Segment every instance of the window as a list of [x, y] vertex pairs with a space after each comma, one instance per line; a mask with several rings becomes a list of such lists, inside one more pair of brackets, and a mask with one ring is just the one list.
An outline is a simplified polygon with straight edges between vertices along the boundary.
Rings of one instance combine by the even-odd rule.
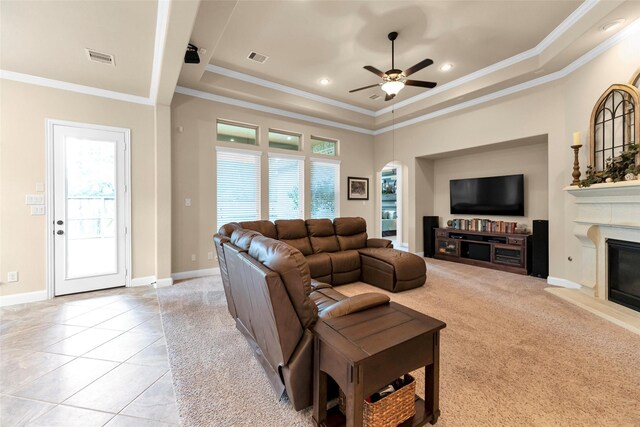
[[255, 152], [247, 150], [238, 150], [217, 147], [217, 228], [227, 223], [231, 222], [256, 220], [260, 219], [260, 160], [261, 152]]
[[269, 159], [269, 219], [273, 221], [279, 219], [286, 219], [303, 218], [304, 170], [304, 157], [298, 156], [276, 155], [270, 152]]
[[310, 140], [311, 148], [312, 153], [317, 154], [321, 154], [333, 156], [337, 156], [337, 141], [335, 140], [319, 137], [311, 136]]
[[311, 159], [310, 164], [310, 178], [311, 184], [310, 188], [311, 200], [311, 218], [328, 218], [332, 219], [339, 215], [340, 173], [340, 165], [339, 161], [315, 159]]
[[220, 141], [232, 142], [245, 144], [256, 145], [257, 143], [257, 127], [249, 125], [219, 120], [217, 122], [217, 140]]
[[300, 150], [300, 145], [301, 135], [297, 134], [279, 131], [272, 130], [270, 129], [268, 134], [269, 138], [269, 148], [277, 148], [298, 151]]

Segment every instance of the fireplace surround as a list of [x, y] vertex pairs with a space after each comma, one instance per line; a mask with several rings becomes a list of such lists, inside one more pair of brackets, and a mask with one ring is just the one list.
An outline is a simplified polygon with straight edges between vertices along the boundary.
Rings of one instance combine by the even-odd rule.
[[640, 311], [633, 310], [624, 305], [609, 299], [609, 285], [607, 240], [616, 240], [640, 244], [640, 180], [623, 182], [596, 184], [588, 188], [582, 188], [571, 186], [565, 188], [575, 206], [575, 214], [573, 220], [573, 233], [580, 243], [573, 267], [573, 276], [566, 279], [549, 277], [549, 283], [572, 288], [554, 287], [546, 289], [551, 293], [636, 333], [640, 334]]

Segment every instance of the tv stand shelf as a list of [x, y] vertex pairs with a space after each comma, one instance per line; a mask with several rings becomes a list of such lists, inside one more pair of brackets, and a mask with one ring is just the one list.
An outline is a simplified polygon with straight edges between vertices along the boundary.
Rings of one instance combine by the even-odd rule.
[[530, 234], [495, 233], [463, 230], [448, 228], [439, 228], [435, 230], [436, 242], [436, 249], [435, 258], [521, 274], [529, 274], [530, 266]]

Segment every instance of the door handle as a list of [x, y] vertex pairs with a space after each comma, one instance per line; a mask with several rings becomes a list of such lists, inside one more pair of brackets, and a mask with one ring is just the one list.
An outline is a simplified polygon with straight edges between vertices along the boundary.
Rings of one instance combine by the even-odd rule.
[[65, 234], [64, 233], [64, 231], [62, 230], [58, 230], [56, 233], [56, 234], [61, 235]]
[[58, 225], [62, 225], [65, 223], [61, 220], [59, 220], [55, 223]]

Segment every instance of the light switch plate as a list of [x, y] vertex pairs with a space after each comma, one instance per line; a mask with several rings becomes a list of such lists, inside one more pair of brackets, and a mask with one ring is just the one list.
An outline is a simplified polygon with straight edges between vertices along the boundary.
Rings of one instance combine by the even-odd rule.
[[11, 283], [12, 282], [17, 282], [18, 280], [18, 272], [16, 271], [12, 272], [8, 272], [7, 275], [7, 282]]
[[44, 215], [45, 213], [45, 206], [43, 205], [31, 205], [30, 207], [31, 211], [31, 215]]
[[208, 260], [213, 260], [213, 252], [208, 252], [207, 255], [208, 256]]
[[194, 254], [192, 254], [191, 259], [192, 261], [196, 261], [196, 255]]
[[44, 195], [40, 194], [34, 194], [30, 195], [26, 195], [25, 200], [25, 204], [30, 205], [44, 205]]
[[36, 183], [36, 192], [44, 192], [45, 190], [44, 183]]

